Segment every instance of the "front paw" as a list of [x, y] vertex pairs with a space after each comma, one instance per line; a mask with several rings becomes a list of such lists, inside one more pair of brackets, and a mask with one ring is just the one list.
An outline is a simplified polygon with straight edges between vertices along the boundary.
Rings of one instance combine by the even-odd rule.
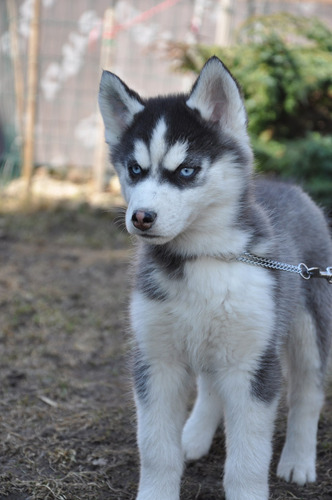
[[248, 486], [248, 484], [234, 484], [233, 487], [228, 486], [224, 483], [225, 495], [226, 500], [268, 500], [269, 498], [268, 485], [266, 484], [259, 485], [259, 483], [252, 486]]
[[166, 491], [163, 492], [159, 491], [155, 492], [150, 490], [148, 491], [140, 491], [137, 496], [135, 500], [179, 500], [179, 495], [174, 493], [174, 494], [171, 493]]
[[155, 470], [148, 474], [150, 475], [143, 474], [143, 478], [141, 478], [136, 500], [180, 500], [180, 478], [178, 474], [175, 476], [171, 474], [162, 474]]

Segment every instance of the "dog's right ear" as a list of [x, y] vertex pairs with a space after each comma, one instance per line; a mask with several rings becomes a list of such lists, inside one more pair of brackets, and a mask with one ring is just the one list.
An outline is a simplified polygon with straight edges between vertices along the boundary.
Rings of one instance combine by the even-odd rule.
[[224, 128], [237, 136], [247, 137], [247, 116], [243, 101], [237, 83], [225, 65], [216, 57], [212, 57], [207, 61], [194, 85], [187, 101], [187, 106], [198, 111], [204, 119], [210, 123]]
[[107, 143], [112, 147], [118, 143], [125, 129], [129, 126], [133, 119], [134, 115], [143, 110], [144, 106], [139, 95], [127, 87], [123, 81], [111, 72], [104, 70], [102, 74], [100, 85], [99, 96], [98, 100], [105, 127], [105, 138]]

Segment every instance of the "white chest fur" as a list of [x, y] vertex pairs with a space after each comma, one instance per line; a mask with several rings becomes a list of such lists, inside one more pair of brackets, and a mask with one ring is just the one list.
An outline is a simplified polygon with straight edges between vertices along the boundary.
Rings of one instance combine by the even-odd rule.
[[183, 275], [180, 279], [168, 279], [162, 271], [158, 277], [166, 293], [166, 299], [161, 301], [150, 300], [138, 291], [133, 293], [131, 311], [132, 325], [137, 341], [152, 358], [180, 358], [195, 371], [219, 369], [222, 367], [239, 366], [243, 363], [243, 368], [248, 369], [267, 345], [274, 325], [273, 290], [273, 282], [268, 271], [248, 266], [238, 262], [221, 262], [208, 257], [197, 261], [186, 263]]

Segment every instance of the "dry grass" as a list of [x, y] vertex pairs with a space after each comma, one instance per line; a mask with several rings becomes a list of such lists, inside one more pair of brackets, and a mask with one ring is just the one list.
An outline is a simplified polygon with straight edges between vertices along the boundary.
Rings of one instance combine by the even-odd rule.
[[[74, 208], [49, 208], [28, 213], [13, 212], [0, 214], [0, 364], [1, 368], [0, 431], [0, 499], [31, 500], [107, 500], [111, 499], [130, 500], [135, 498], [138, 473], [138, 462], [135, 441], [135, 421], [128, 379], [125, 316], [128, 289], [127, 270], [131, 256], [130, 243], [126, 234], [114, 226], [113, 221], [119, 216], [118, 211], [92, 210], [86, 204]], [[332, 498], [332, 395], [331, 391], [319, 428], [318, 483], [307, 488], [289, 486], [271, 474], [272, 500], [326, 500]], [[210, 455], [197, 463], [189, 464], [184, 475], [182, 499], [222, 500], [221, 478], [224, 449], [223, 435], [219, 430]], [[281, 415], [280, 431], [276, 434], [273, 470], [284, 438], [285, 424]]]

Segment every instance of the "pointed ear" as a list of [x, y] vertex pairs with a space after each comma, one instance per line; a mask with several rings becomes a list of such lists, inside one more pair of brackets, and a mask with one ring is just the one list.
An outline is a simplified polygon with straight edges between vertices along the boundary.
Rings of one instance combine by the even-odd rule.
[[231, 74], [221, 61], [216, 57], [212, 57], [207, 61], [193, 87], [189, 98], [186, 103], [188, 107], [198, 110], [203, 118], [212, 124], [215, 124], [231, 132], [238, 134], [246, 133], [247, 121], [247, 117], [243, 101], [237, 83]]
[[111, 147], [118, 143], [124, 131], [131, 123], [135, 114], [143, 110], [144, 106], [139, 96], [127, 87], [122, 80], [112, 73], [104, 70], [101, 78], [99, 94], [99, 105], [105, 127], [105, 140]]

